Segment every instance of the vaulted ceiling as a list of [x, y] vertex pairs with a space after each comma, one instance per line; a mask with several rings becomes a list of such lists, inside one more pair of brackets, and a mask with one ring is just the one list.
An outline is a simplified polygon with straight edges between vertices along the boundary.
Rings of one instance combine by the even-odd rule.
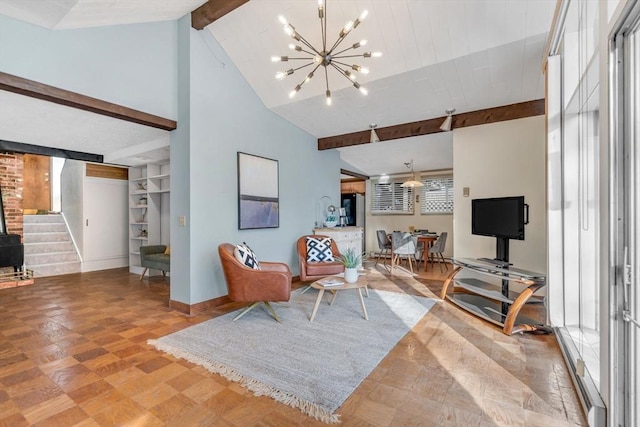
[[[369, 75], [358, 75], [358, 81], [369, 90], [368, 96], [363, 96], [350, 81], [333, 70], [328, 71], [329, 86], [332, 92], [333, 106], [325, 104], [325, 78], [321, 67], [312, 79], [292, 99], [287, 95], [307, 75], [308, 67], [280, 81], [274, 78], [275, 72], [297, 66], [294, 62], [271, 63], [270, 56], [293, 55], [287, 46], [295, 41], [284, 33], [277, 15], [284, 15], [313, 46], [319, 46], [321, 37], [316, 0], [250, 0], [206, 27], [213, 35], [268, 108], [316, 137], [323, 137], [368, 129], [371, 122], [381, 127], [444, 116], [447, 108], [455, 108], [460, 113], [544, 98], [544, 83], [541, 68], [546, 38], [553, 16], [556, 0], [326, 0], [327, 42], [333, 43], [345, 23], [358, 17], [363, 10], [368, 10], [368, 17], [344, 40], [345, 47], [363, 39], [368, 40], [366, 51], [382, 51], [381, 58], [356, 58], [353, 62], [370, 68]], [[166, 0], [159, 2], [120, 0], [0, 0], [0, 13], [50, 28], [61, 29], [178, 19], [203, 4], [204, 0]], [[343, 159], [370, 175], [404, 172], [403, 162], [413, 158], [416, 170], [452, 167], [451, 135], [444, 133], [375, 144], [341, 149]]]

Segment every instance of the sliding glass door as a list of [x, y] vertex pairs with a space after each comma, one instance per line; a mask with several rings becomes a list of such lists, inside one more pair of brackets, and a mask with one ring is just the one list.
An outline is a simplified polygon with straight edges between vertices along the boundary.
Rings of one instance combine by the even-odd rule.
[[548, 166], [549, 174], [548, 187], [549, 261], [548, 265], [549, 295], [549, 315], [584, 406], [590, 425], [604, 425], [606, 416], [602, 395], [602, 378], [606, 378], [607, 372], [602, 372], [601, 347], [607, 343], [602, 329], [602, 314], [606, 307], [601, 300], [602, 277], [602, 260], [606, 253], [601, 244], [603, 221], [601, 214], [602, 199], [600, 183], [603, 178], [601, 146], [607, 141], [600, 133], [601, 85], [599, 39], [599, 2], [586, 1], [565, 1], [562, 13], [564, 20], [558, 27], [562, 29], [557, 35], [554, 48], [547, 64], [548, 128]]
[[612, 54], [612, 101], [613, 109], [611, 117], [612, 137], [612, 150], [615, 154], [612, 178], [617, 196], [614, 207], [616, 224], [612, 224], [615, 234], [615, 289], [618, 315], [612, 319], [612, 338], [611, 352], [617, 355], [613, 372], [612, 401], [612, 424], [624, 426], [640, 426], [640, 236], [640, 131], [640, 2], [622, 17], [613, 40], [614, 50]]

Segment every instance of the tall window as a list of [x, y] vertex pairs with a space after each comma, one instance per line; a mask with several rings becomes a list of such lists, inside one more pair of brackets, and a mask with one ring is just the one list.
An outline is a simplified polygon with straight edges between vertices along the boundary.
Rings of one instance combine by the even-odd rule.
[[423, 177], [421, 181], [424, 186], [420, 189], [421, 197], [421, 201], [420, 206], [421, 214], [449, 214], [453, 213], [453, 201], [454, 197], [453, 188], [453, 175], [445, 176], [429, 176]]
[[372, 187], [371, 208], [372, 214], [414, 214], [414, 189], [409, 187], [402, 187], [401, 185], [404, 180], [391, 178], [381, 179], [373, 183]]

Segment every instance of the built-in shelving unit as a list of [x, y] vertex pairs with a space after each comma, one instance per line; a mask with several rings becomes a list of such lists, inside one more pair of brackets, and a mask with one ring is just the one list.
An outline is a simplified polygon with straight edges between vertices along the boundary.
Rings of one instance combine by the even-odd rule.
[[141, 274], [143, 270], [140, 263], [140, 246], [161, 244], [169, 245], [169, 204], [170, 184], [169, 161], [154, 163], [129, 168], [129, 259], [130, 273]]
[[[544, 299], [533, 294], [546, 285], [546, 278], [543, 274], [515, 268], [503, 261], [486, 259], [464, 259], [451, 259], [456, 268], [446, 278], [441, 294], [441, 299], [447, 299], [459, 307], [503, 328], [503, 332], [508, 335], [520, 332], [530, 332], [537, 331], [550, 332], [547, 326], [521, 315], [520, 311], [525, 304], [533, 302], [542, 303]], [[492, 281], [486, 281], [476, 277], [457, 278], [457, 274], [462, 271], [470, 272], [472, 276], [476, 276], [492, 278]], [[509, 282], [518, 283], [525, 287], [520, 293], [509, 289]], [[500, 281], [501, 285], [493, 282]]]

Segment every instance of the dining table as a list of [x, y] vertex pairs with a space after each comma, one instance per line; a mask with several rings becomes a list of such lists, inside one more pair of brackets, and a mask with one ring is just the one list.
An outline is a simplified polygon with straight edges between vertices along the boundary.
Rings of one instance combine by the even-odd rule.
[[[405, 233], [407, 234], [411, 234], [416, 250], [416, 255], [418, 252], [419, 243], [422, 242], [422, 259], [425, 264], [424, 271], [426, 272], [428, 268], [428, 251], [438, 239], [439, 235], [435, 233], [422, 234], [412, 233]], [[391, 272], [393, 272], [393, 241], [392, 234], [389, 232], [388, 236], [391, 241], [392, 245], [391, 251], [392, 255], [391, 264]], [[418, 263], [418, 259], [416, 262]]]
[[[422, 234], [417, 236], [416, 240], [418, 244], [422, 241], [423, 245], [422, 261], [423, 259], [425, 265], [424, 270], [426, 273], [428, 265], [429, 250], [433, 245], [439, 236], [436, 234]], [[420, 245], [416, 245], [417, 248]]]

